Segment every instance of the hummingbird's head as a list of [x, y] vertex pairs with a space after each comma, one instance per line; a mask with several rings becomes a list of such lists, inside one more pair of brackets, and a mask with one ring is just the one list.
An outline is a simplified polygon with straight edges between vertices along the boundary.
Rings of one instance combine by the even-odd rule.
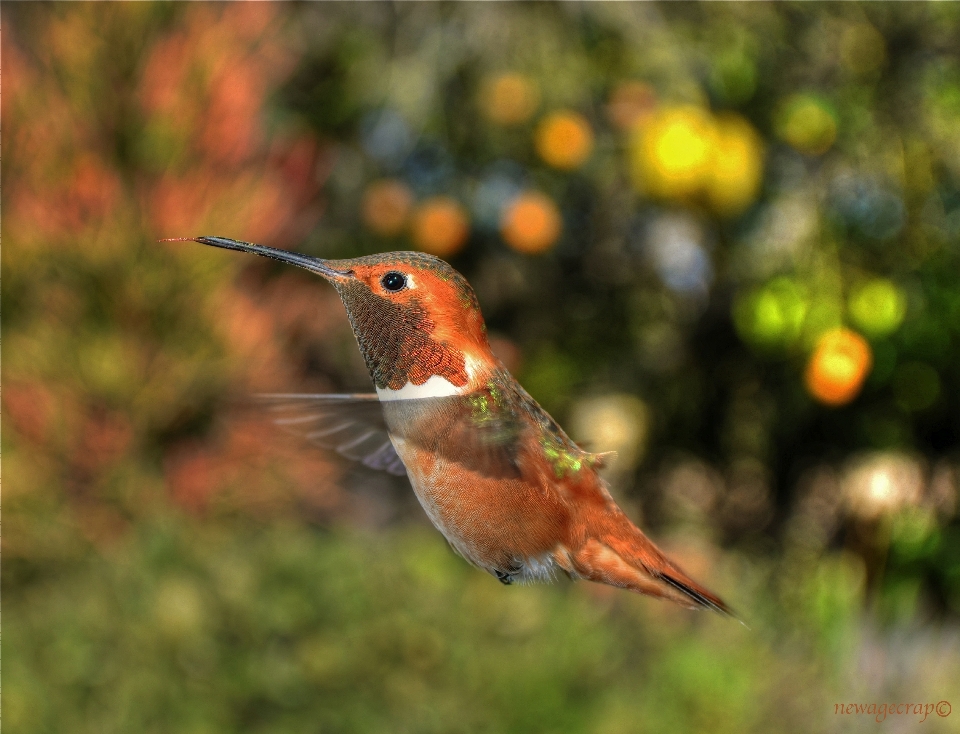
[[322, 260], [282, 250], [216, 237], [198, 237], [194, 241], [213, 246], [255, 253], [300, 266], [322, 276], [335, 287], [343, 302], [362, 354], [376, 386], [381, 389], [399, 390], [408, 383], [419, 386], [435, 375], [458, 388], [465, 387], [497, 367], [486, 338], [486, 329], [476, 296], [465, 278], [440, 258], [417, 252], [393, 252], [342, 260]]
[[344, 275], [328, 278], [340, 294], [364, 358], [377, 387], [398, 390], [408, 383], [421, 385], [433, 376], [441, 377], [456, 387], [465, 387], [489, 354], [486, 329], [476, 296], [464, 277], [439, 258], [419, 252], [394, 252], [343, 260], [326, 261], [328, 265]]

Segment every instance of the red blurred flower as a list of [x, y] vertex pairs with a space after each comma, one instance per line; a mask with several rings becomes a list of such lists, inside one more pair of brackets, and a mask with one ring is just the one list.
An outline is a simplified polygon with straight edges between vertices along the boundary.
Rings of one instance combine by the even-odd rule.
[[186, 101], [181, 89], [186, 74], [189, 57], [188, 39], [183, 34], [175, 34], [156, 43], [150, 52], [140, 84], [140, 94], [141, 104], [148, 113], [172, 113], [176, 111], [182, 118], [182, 103]]
[[36, 382], [7, 382], [2, 390], [4, 413], [11, 421], [16, 431], [28, 439], [36, 443], [44, 443], [49, 440], [56, 414], [55, 395], [45, 386]]

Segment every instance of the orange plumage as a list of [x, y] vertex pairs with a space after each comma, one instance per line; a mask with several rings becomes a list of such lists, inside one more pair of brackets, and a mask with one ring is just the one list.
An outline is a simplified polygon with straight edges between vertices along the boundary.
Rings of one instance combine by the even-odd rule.
[[223, 238], [205, 237], [195, 239], [204, 244], [259, 254], [301, 266], [326, 278], [340, 293], [378, 395], [279, 396], [279, 407], [286, 412], [279, 422], [302, 427], [311, 438], [369, 466], [407, 475], [424, 510], [457, 552], [504, 583], [548, 580], [558, 572], [663, 598], [691, 608], [709, 608], [729, 614], [728, 605], [679, 569], [633, 524], [615, 503], [598, 471], [602, 459], [579, 448], [513, 378], [491, 352], [478, 302], [466, 280], [442, 260], [420, 253], [390, 253], [334, 262]]

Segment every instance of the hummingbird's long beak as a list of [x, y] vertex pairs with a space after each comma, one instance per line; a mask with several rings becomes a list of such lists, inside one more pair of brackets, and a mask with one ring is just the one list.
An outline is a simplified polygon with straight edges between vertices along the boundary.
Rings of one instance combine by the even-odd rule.
[[207, 245], [226, 249], [252, 253], [295, 265], [320, 275], [329, 281], [342, 281], [354, 277], [351, 270], [338, 270], [329, 266], [325, 260], [311, 257], [297, 253], [221, 237], [202, 236], [194, 238], [172, 238], [160, 241], [192, 241]]

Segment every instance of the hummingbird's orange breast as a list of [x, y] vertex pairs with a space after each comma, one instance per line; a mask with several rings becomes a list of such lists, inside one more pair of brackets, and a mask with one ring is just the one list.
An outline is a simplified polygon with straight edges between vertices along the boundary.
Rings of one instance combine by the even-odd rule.
[[[598, 503], [606, 505], [606, 494], [598, 489], [601, 480], [586, 463], [565, 465], [558, 450], [568, 439], [560, 432], [553, 436], [524, 406], [522, 389], [505, 372], [494, 376], [484, 389], [456, 396], [382, 402], [384, 415], [394, 447], [404, 463], [414, 490], [429, 518], [463, 557], [503, 579], [532, 580], [548, 576], [558, 567], [572, 573], [573, 567], [564, 560], [564, 548], [580, 546], [585, 535], [582, 511]], [[571, 442], [565, 447], [582, 455]], [[557, 461], [550, 461], [551, 452], [556, 452]], [[550, 420], [540, 410], [541, 420]]]
[[509, 477], [490, 476], [481, 468], [470, 468], [441, 454], [417, 446], [401, 438], [394, 438], [394, 444], [407, 469], [412, 486], [426, 513], [455, 549], [470, 562], [497, 575], [521, 573], [533, 559], [541, 565], [548, 564], [551, 554], [567, 535], [571, 519], [569, 510], [559, 496], [544, 483], [521, 476]]

